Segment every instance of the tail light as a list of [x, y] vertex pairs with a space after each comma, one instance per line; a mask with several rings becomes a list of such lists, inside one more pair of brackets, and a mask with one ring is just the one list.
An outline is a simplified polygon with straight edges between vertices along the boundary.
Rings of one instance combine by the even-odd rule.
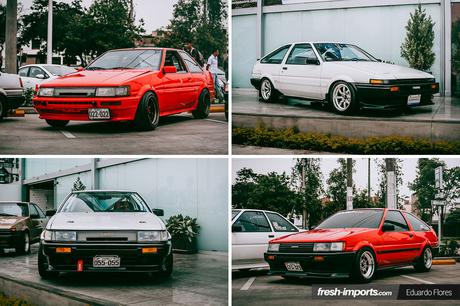
[[38, 95], [39, 86], [37, 83], [35, 86], [35, 95]]

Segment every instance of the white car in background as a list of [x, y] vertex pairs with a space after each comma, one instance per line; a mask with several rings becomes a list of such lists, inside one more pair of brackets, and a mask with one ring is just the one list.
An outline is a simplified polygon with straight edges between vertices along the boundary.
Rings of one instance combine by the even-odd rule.
[[26, 89], [35, 89], [36, 85], [40, 85], [43, 81], [48, 80], [54, 79], [60, 76], [66, 75], [77, 71], [72, 67], [62, 65], [34, 64], [30, 65], [26, 65], [19, 68], [18, 73], [21, 78]]
[[393, 109], [404, 108], [408, 106], [431, 105], [433, 94], [439, 93], [439, 84], [435, 82], [434, 76], [425, 72], [397, 65], [382, 62], [360, 48], [352, 44], [325, 42], [300, 42], [284, 45], [257, 61], [253, 68], [251, 83], [259, 92], [260, 99], [264, 102], [274, 101], [280, 96], [298, 98], [330, 104], [337, 113], [350, 113], [360, 108]]
[[259, 268], [268, 268], [268, 264], [264, 261], [264, 254], [267, 250], [269, 241], [282, 236], [294, 233], [300, 231], [293, 224], [281, 215], [275, 212], [269, 211], [250, 209], [234, 209], [232, 212], [232, 270], [245, 270]]

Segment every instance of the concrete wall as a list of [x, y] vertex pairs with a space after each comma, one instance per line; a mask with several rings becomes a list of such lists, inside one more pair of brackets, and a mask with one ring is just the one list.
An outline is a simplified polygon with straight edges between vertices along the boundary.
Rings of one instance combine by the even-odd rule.
[[56, 172], [60, 170], [68, 169], [74, 167], [87, 164], [89, 163], [91, 159], [85, 158], [26, 158], [24, 164], [24, 178], [29, 179], [34, 177]]
[[0, 184], [0, 201], [20, 201], [22, 200], [21, 196], [21, 185], [19, 184]]

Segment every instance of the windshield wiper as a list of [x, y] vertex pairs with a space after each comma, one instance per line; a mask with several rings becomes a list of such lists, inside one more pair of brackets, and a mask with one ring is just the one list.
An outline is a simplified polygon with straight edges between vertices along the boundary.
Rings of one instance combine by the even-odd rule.
[[108, 68], [94, 66], [93, 67], [89, 67], [85, 69], [87, 70], [105, 70]]
[[121, 69], [119, 70], [123, 69], [133, 69], [130, 67], [125, 67], [119, 66], [121, 67], [113, 67], [108, 69], [112, 69], [114, 70]]

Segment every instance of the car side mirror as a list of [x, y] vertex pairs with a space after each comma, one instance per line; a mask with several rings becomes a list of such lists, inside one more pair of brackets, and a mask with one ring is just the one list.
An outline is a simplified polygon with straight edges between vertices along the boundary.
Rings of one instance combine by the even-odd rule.
[[45, 214], [46, 214], [47, 217], [50, 217], [55, 215], [56, 214], [56, 210], [47, 210]]
[[174, 66], [164, 66], [163, 71], [164, 74], [173, 73], [177, 73], [177, 68]]
[[77, 70], [75, 71], [80, 72], [84, 70], [84, 68], [83, 67], [79, 67], [75, 69]]
[[157, 216], [162, 217], [160, 216], [164, 216], [164, 210], [162, 209], [153, 209], [153, 213]]
[[46, 79], [46, 76], [43, 74], [37, 74], [35, 77], [38, 79]]
[[320, 63], [318, 59], [316, 58], [307, 58], [306, 60], [306, 64], [309, 65], [320, 65]]
[[395, 230], [395, 226], [391, 224], [386, 224], [384, 223], [382, 227], [382, 232], [388, 232], [393, 231]]
[[239, 225], [233, 225], [232, 228], [232, 232], [243, 232], [243, 227]]
[[382, 59], [377, 59], [378, 62], [383, 62]]
[[30, 214], [30, 218], [33, 219], [38, 219], [41, 217], [37, 214]]

